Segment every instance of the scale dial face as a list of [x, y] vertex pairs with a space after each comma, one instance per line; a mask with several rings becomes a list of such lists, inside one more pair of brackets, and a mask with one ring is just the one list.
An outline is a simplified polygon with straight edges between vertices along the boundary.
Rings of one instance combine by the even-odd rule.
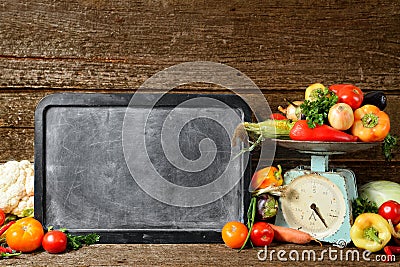
[[301, 230], [310, 234], [317, 239], [326, 237], [331, 235], [338, 231], [338, 230], [344, 222], [346, 211], [346, 207], [344, 197], [338, 186], [327, 178], [317, 174], [308, 174], [296, 178], [289, 184], [285, 193], [280, 199], [282, 212], [289, 227]]

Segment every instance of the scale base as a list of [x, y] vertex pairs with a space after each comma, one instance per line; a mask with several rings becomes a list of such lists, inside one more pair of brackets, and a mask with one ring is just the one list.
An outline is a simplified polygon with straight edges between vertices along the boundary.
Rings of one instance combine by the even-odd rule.
[[[304, 166], [300, 166], [288, 171], [284, 175], [284, 184], [288, 184], [297, 177], [312, 174], [317, 174], [327, 178], [338, 186], [344, 197], [346, 205], [346, 209], [344, 221], [340, 228], [334, 233], [328, 236], [318, 237], [313, 233], [308, 233], [320, 241], [341, 245], [345, 244], [346, 245], [351, 242], [350, 234], [350, 230], [352, 223], [352, 201], [358, 197], [354, 171], [346, 169], [333, 169], [329, 171], [311, 171], [312, 167]], [[284, 216], [281, 212], [278, 212], [275, 223], [276, 225], [295, 228], [288, 224]], [[278, 204], [279, 210], [281, 211], [281, 202], [279, 199]]]

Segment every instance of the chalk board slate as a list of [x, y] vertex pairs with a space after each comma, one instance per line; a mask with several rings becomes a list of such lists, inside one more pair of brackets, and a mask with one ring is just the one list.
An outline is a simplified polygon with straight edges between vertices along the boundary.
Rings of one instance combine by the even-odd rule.
[[[35, 114], [35, 217], [43, 223], [44, 227], [52, 226], [56, 228], [65, 227], [72, 233], [80, 234], [92, 232], [100, 233], [102, 243], [178, 243], [221, 242], [220, 232], [222, 227], [227, 221], [236, 220], [245, 221], [245, 209], [250, 199], [246, 192], [249, 181], [249, 162], [247, 157], [242, 156], [235, 167], [226, 169], [231, 155], [231, 140], [226, 132], [217, 122], [203, 118], [192, 120], [181, 129], [180, 150], [187, 159], [194, 160], [199, 157], [198, 143], [206, 136], [214, 141], [218, 151], [213, 162], [206, 169], [196, 172], [189, 172], [176, 168], [163, 155], [163, 148], [160, 144], [160, 135], [162, 126], [169, 112], [182, 102], [199, 97], [209, 97], [223, 102], [236, 112], [244, 121], [250, 120], [250, 112], [246, 104], [237, 95], [194, 95], [166, 94], [152, 107], [141, 106], [131, 107], [138, 116], [147, 108], [151, 108], [151, 115], [148, 119], [146, 134], [147, 154], [158, 173], [171, 183], [187, 187], [197, 187], [211, 182], [223, 172], [233, 177], [237, 177], [239, 182], [228, 192], [213, 202], [193, 207], [184, 207], [167, 204], [154, 198], [145, 192], [132, 177], [124, 157], [122, 136], [124, 116], [133, 94], [79, 94], [65, 93], [46, 96], [37, 106]], [[225, 110], [209, 108], [212, 113], [220, 113], [221, 119], [228, 114]], [[188, 107], [185, 112], [196, 114], [200, 107]], [[153, 179], [151, 176], [142, 179]]]

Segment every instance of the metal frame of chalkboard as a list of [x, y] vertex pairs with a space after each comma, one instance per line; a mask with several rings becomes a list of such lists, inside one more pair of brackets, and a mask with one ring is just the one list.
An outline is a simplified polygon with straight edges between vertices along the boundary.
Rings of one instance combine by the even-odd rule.
[[[51, 107], [100, 107], [104, 106], [117, 107], [128, 107], [133, 94], [111, 94], [89, 93], [57, 93], [47, 96], [39, 102], [35, 111], [35, 136], [34, 145], [35, 187], [34, 216], [45, 225], [46, 219], [46, 159], [45, 155], [46, 143], [46, 111]], [[143, 229], [100, 229], [89, 229], [84, 230], [78, 229], [67, 229], [73, 234], [86, 234], [92, 232], [96, 232], [100, 234], [100, 243], [221, 243], [221, 231], [207, 230], [203, 231], [188, 229], [167, 229], [163, 230]], [[233, 108], [241, 109], [244, 115], [244, 121], [251, 121], [252, 112], [246, 103], [239, 96], [232, 94], [219, 95], [215, 94], [165, 94], [155, 106], [175, 106], [186, 100], [198, 97], [210, 97], [218, 100]], [[251, 161], [251, 156], [249, 156], [242, 180], [243, 185], [247, 185], [250, 181]], [[250, 194], [243, 193], [243, 211], [247, 210], [250, 199]], [[245, 221], [247, 220], [246, 212], [243, 212], [243, 218], [238, 218]]]

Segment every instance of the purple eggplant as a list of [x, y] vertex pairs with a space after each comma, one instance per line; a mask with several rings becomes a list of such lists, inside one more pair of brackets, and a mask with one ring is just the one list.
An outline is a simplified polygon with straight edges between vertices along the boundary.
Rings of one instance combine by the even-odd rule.
[[277, 214], [278, 208], [278, 203], [276, 199], [272, 196], [269, 194], [263, 194], [257, 197], [256, 210], [256, 214], [258, 219], [261, 220], [268, 220], [272, 218]]
[[363, 105], [369, 104], [377, 106], [379, 109], [383, 111], [386, 108], [387, 104], [387, 98], [384, 92], [382, 91], [374, 91], [364, 94], [362, 106]]

